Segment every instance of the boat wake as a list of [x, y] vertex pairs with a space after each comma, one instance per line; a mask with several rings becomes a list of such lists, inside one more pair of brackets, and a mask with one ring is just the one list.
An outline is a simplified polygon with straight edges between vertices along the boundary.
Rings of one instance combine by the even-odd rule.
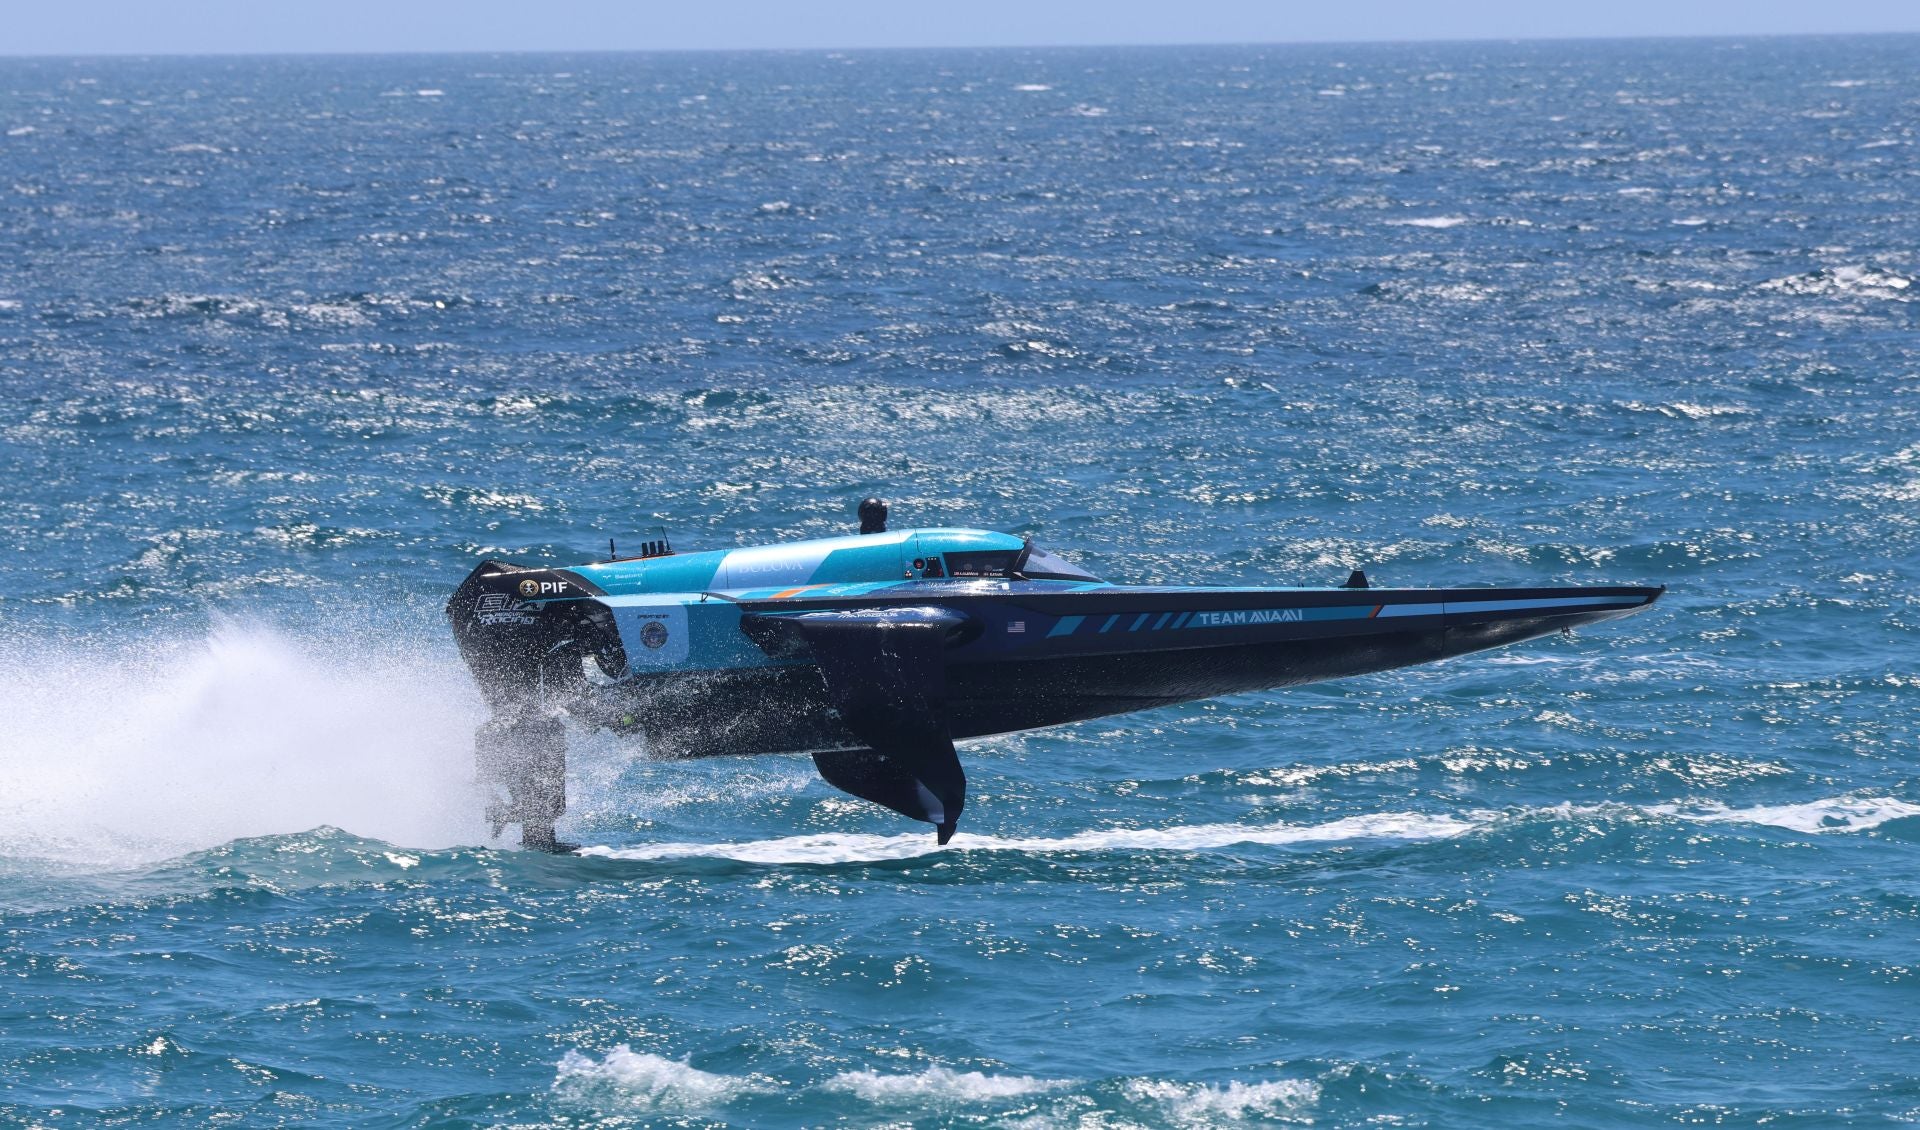
[[[67, 871], [135, 868], [249, 838], [331, 826], [377, 843], [426, 850], [488, 842], [472, 770], [470, 736], [483, 711], [454, 656], [419, 646], [419, 633], [363, 627], [334, 637], [226, 623], [204, 637], [58, 650], [15, 647], [16, 661], [0, 674], [0, 720], [9, 738], [0, 753], [0, 860], [47, 862]], [[1216, 823], [1092, 829], [1057, 836], [960, 833], [942, 850], [922, 828], [895, 834], [823, 833], [736, 842], [669, 842], [588, 847], [581, 854], [615, 860], [720, 859], [752, 864], [862, 864], [956, 853], [1217, 852], [1248, 848], [1443, 841], [1538, 822], [1671, 822], [1772, 827], [1799, 834], [1861, 832], [1920, 814], [1920, 805], [1885, 796], [1855, 794], [1800, 803], [1736, 807], [1710, 802], [1355, 814], [1317, 823]], [[714, 781], [680, 794], [636, 796], [616, 779], [631, 753], [610, 751], [604, 759], [583, 758], [583, 792], [611, 811], [711, 804]], [[808, 789], [811, 777], [782, 762], [745, 776], [744, 783], [781, 797]], [[738, 801], [743, 769], [730, 768], [726, 793]]]
[[950, 853], [1019, 852], [1042, 854], [1108, 852], [1209, 852], [1247, 846], [1280, 846], [1445, 840], [1530, 822], [1625, 821], [1676, 820], [1701, 824], [1745, 824], [1809, 834], [1863, 832], [1896, 820], [1920, 816], [1920, 805], [1888, 797], [1846, 796], [1799, 804], [1732, 808], [1716, 803], [1636, 806], [1622, 804], [1560, 805], [1504, 812], [1476, 811], [1453, 814], [1385, 813], [1346, 817], [1319, 824], [1210, 824], [1152, 828], [1103, 829], [1058, 837], [1006, 837], [958, 833], [947, 847], [937, 847], [925, 832], [894, 835], [820, 834], [731, 843], [668, 843], [581, 848], [580, 855], [619, 860], [721, 859], [754, 864], [851, 864], [888, 862]]

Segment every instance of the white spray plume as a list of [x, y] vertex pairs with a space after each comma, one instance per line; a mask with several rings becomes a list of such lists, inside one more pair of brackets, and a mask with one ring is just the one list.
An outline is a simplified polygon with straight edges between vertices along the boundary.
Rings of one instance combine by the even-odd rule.
[[53, 859], [86, 869], [135, 866], [246, 836], [298, 832], [324, 825], [412, 847], [439, 847], [482, 839], [470, 738], [484, 710], [455, 655], [403, 630], [340, 627], [322, 636], [224, 622], [199, 639], [50, 645], [16, 641], [0, 683], [0, 856]]

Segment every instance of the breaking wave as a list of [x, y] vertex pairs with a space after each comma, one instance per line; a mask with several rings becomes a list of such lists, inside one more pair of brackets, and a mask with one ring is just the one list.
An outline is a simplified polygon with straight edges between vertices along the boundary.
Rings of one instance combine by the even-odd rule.
[[[970, 1110], [1051, 1095], [1045, 1106], [1063, 1104], [1084, 1114], [1088, 1104], [1112, 1114], [1129, 1108], [1170, 1126], [1213, 1126], [1301, 1117], [1321, 1098], [1320, 1084], [1303, 1078], [1217, 1084], [1140, 1076], [1089, 1085], [1076, 1081], [956, 1070], [936, 1065], [914, 1073], [889, 1074], [868, 1070], [844, 1072], [812, 1085], [758, 1074], [734, 1075], [701, 1070], [689, 1064], [619, 1044], [598, 1058], [578, 1050], [568, 1050], [558, 1064], [550, 1091], [562, 1104], [598, 1115], [714, 1116], [747, 1097], [807, 1091], [844, 1096], [894, 1111]], [[1055, 1121], [1043, 1113], [1030, 1125], [1052, 1125]]]
[[1840, 797], [1800, 804], [1730, 808], [1717, 803], [1693, 806], [1681, 805], [1654, 805], [1646, 810], [1657, 816], [1670, 816], [1698, 823], [1731, 823], [1770, 826], [1805, 833], [1855, 832], [1869, 830], [1890, 822], [1920, 815], [1920, 805], [1885, 797]]
[[1912, 285], [1912, 279], [1891, 272], [1858, 265], [1846, 265], [1837, 267], [1823, 268], [1807, 273], [1771, 279], [1757, 285], [1758, 290], [1791, 295], [1814, 296], [1858, 295], [1879, 298], [1901, 298]]
[[1404, 226], [1437, 229], [1451, 228], [1471, 222], [1468, 217], [1456, 215], [1388, 219], [1381, 222], [1389, 226]]
[[1202, 1127], [1253, 1120], [1262, 1121], [1299, 1114], [1320, 1099], [1320, 1085], [1306, 1080], [1280, 1080], [1249, 1083], [1234, 1081], [1221, 1085], [1138, 1079], [1128, 1081], [1124, 1091], [1130, 1099], [1143, 1105], [1156, 1106], [1173, 1125]]
[[1070, 1081], [1041, 1079], [1010, 1075], [989, 1075], [975, 1071], [959, 1072], [939, 1065], [917, 1073], [892, 1075], [868, 1071], [841, 1073], [826, 1082], [825, 1089], [848, 1093], [875, 1104], [941, 1102], [959, 1103], [1008, 1099], [1054, 1090], [1071, 1085]]
[[745, 1094], [767, 1089], [767, 1081], [752, 1077], [726, 1075], [699, 1070], [685, 1063], [650, 1053], [636, 1052], [624, 1044], [613, 1047], [600, 1060], [575, 1050], [568, 1050], [560, 1061], [552, 1090], [560, 1100], [601, 1110], [618, 1109], [634, 1112], [684, 1112], [706, 1110]]

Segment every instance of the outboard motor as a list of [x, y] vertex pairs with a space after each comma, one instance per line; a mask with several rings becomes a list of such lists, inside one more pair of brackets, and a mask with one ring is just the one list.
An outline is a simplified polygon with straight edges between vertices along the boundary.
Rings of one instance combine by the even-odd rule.
[[521, 825], [523, 845], [548, 852], [572, 848], [555, 837], [555, 824], [565, 812], [566, 741], [560, 714], [579, 704], [586, 687], [583, 661], [592, 660], [606, 673], [624, 670], [626, 663], [616, 628], [604, 605], [579, 598], [600, 592], [570, 571], [526, 568], [489, 560], [476, 568], [451, 597], [445, 609], [459, 650], [485, 698], [491, 717], [475, 736], [476, 763], [480, 778], [495, 795], [487, 810], [496, 837], [510, 822]]

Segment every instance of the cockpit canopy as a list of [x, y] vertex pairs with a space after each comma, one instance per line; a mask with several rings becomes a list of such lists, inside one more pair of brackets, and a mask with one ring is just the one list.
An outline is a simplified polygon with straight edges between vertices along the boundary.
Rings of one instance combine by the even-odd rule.
[[1022, 548], [951, 551], [944, 554], [945, 570], [950, 577], [992, 577], [1016, 579], [1098, 582], [1100, 578], [1029, 541]]
[[638, 593], [779, 590], [826, 584], [897, 582], [904, 580], [973, 579], [1038, 580], [1099, 583], [1098, 577], [1023, 538], [1009, 534], [967, 529], [907, 530], [587, 564], [575, 568], [609, 595]]

